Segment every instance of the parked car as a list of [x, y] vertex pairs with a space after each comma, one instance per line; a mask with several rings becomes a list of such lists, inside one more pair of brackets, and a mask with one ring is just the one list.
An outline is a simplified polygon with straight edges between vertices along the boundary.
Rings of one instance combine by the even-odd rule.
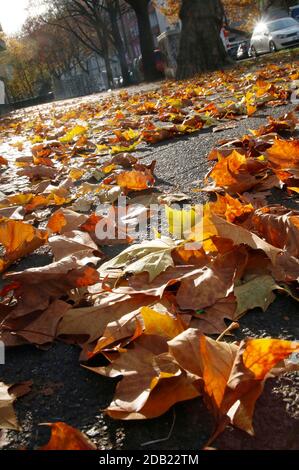
[[251, 40], [248, 40], [244, 41], [239, 45], [237, 53], [237, 60], [240, 60], [245, 59], [249, 57], [250, 41]]
[[227, 52], [228, 54], [232, 59], [236, 60], [237, 58], [238, 49], [240, 44], [239, 42], [235, 42], [237, 43], [229, 44], [227, 47]]
[[290, 14], [290, 16], [299, 22], [299, 4], [295, 6], [289, 8]]
[[238, 52], [240, 45], [247, 41], [248, 35], [246, 32], [233, 28], [226, 24], [225, 24], [221, 30], [220, 35], [225, 48], [228, 54], [232, 59], [237, 60], [238, 58]]
[[259, 23], [254, 30], [251, 40], [250, 47], [250, 55], [255, 56], [262, 53], [273, 52], [299, 44], [299, 23], [293, 18], [289, 17], [285, 17], [276, 20]]

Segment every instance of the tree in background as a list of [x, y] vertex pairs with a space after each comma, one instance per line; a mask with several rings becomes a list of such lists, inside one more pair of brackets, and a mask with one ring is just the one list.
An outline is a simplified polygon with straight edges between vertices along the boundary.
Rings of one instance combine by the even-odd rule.
[[[88, 49], [104, 58], [108, 82], [111, 87], [113, 85], [110, 61], [111, 50], [114, 48], [117, 53], [121, 67], [124, 84], [129, 83], [129, 73], [126, 58], [126, 48], [119, 30], [119, 26], [118, 21], [121, 15], [120, 0], [30, 0], [31, 7], [46, 6], [46, 12], [43, 16], [45, 22], [52, 25], [58, 24], [74, 34], [82, 43]], [[150, 81], [162, 77], [156, 69], [154, 49], [154, 41], [151, 28], [149, 14], [149, 5], [152, 0], [124, 0], [135, 12], [138, 24], [140, 41], [143, 63], [143, 72], [146, 80]]]
[[[110, 63], [113, 52], [118, 55], [125, 84], [129, 84], [129, 75], [124, 42], [119, 27], [121, 13], [119, 0], [31, 0], [32, 3], [47, 5], [47, 12], [40, 18], [31, 18], [25, 24], [21, 37], [9, 39], [7, 43], [7, 50], [1, 57], [1, 62], [11, 63], [13, 72], [9, 76], [8, 86], [14, 99], [21, 99], [32, 97], [38, 93], [38, 88], [43, 84], [45, 89], [50, 87], [51, 77], [60, 80], [63, 74], [71, 71], [77, 64], [85, 73], [89, 73], [85, 58], [91, 51], [103, 57], [106, 65], [108, 84], [113, 86], [113, 77]], [[295, 0], [152, 0], [153, 5], [166, 15], [171, 22], [176, 22], [180, 17], [182, 24], [182, 28], [177, 75], [179, 79], [190, 77], [200, 72], [223, 67], [229, 62], [220, 37], [220, 33], [225, 17], [239, 26], [250, 30], [264, 12], [268, 12], [273, 8], [288, 8], [298, 2]], [[159, 77], [155, 62], [154, 43], [149, 15], [150, 0], [124, 0], [135, 11], [138, 22], [145, 80], [153, 80]]]
[[297, 0], [178, 0], [155, 0], [161, 11], [173, 22], [177, 21], [180, 17], [182, 24], [182, 29], [179, 52], [177, 77], [180, 79], [190, 77], [202, 71], [211, 70], [225, 66], [228, 62], [227, 55], [220, 37], [220, 32], [224, 22], [227, 18], [231, 22], [235, 23], [241, 28], [251, 32], [255, 24], [265, 12], [276, 6], [287, 8], [292, 5], [297, 3]]
[[182, 79], [191, 77], [200, 72], [212, 70], [223, 67], [229, 63], [227, 54], [220, 36], [220, 32], [223, 26], [224, 16], [224, 8], [221, 0], [182, 0], [180, 12], [180, 18], [182, 22], [182, 28], [178, 61], [177, 79]]
[[81, 51], [81, 44], [67, 31], [56, 26], [46, 24], [39, 18], [29, 18], [23, 27], [22, 32], [24, 40], [29, 39], [33, 46], [32, 52], [33, 52], [36, 63], [42, 66], [41, 75], [44, 69], [52, 77], [60, 80], [63, 74], [70, 72], [73, 66], [80, 63]]
[[113, 87], [113, 75], [110, 61], [111, 47], [111, 36], [109, 32], [109, 19], [103, 9], [104, 0], [43, 0], [43, 4], [47, 6], [47, 10], [42, 16], [44, 22], [50, 25], [59, 27], [69, 32], [89, 50], [100, 56], [104, 59], [107, 76], [108, 86]]
[[104, 10], [105, 9], [109, 16], [111, 27], [111, 34], [112, 42], [117, 53], [119, 60], [121, 68], [124, 86], [130, 84], [130, 79], [128, 65], [127, 63], [125, 46], [120, 32], [119, 26], [119, 22], [121, 15], [119, 0], [106, 0], [103, 5]]
[[174, 23], [178, 21], [179, 19], [179, 14], [181, 6], [182, 0], [155, 0], [154, 3], [155, 5], [161, 12], [163, 14], [167, 17], [170, 23]]
[[241, 29], [249, 32], [252, 31], [260, 16], [259, 0], [222, 0], [226, 15], [227, 19], [232, 23], [236, 23]]
[[[232, 22], [239, 23], [240, 27], [247, 30], [252, 30], [252, 27], [260, 16], [261, 8], [261, 3], [264, 0], [222, 0], [222, 2], [225, 12], [226, 17]], [[155, 0], [155, 4], [159, 9], [168, 19], [172, 23], [179, 21], [179, 14], [182, 3], [182, 0]]]
[[33, 98], [36, 94], [36, 84], [40, 78], [40, 74], [44, 73], [42, 64], [37, 63], [35, 55], [35, 43], [28, 38], [6, 38], [6, 51], [1, 54], [0, 58], [0, 62], [3, 68], [9, 68], [6, 79], [6, 86], [11, 99], [17, 101], [29, 98]]
[[156, 67], [154, 49], [155, 49], [153, 36], [150, 22], [149, 13], [149, 5], [151, 0], [125, 0], [132, 8], [136, 15], [138, 24], [140, 44], [142, 56], [144, 77], [148, 81], [157, 80], [155, 79], [162, 78]]
[[32, 7], [41, 6], [45, 6], [45, 11], [42, 15], [43, 21], [53, 26], [57, 26], [72, 34], [76, 40], [80, 41], [85, 49], [96, 54], [104, 59], [107, 78], [108, 86], [113, 87], [113, 75], [111, 65], [111, 58], [115, 53], [118, 57], [123, 79], [123, 85], [127, 85], [130, 83], [129, 72], [126, 56], [126, 52], [122, 36], [121, 36], [118, 23], [120, 18], [119, 0], [31, 0]]
[[55, 25], [48, 25], [39, 18], [29, 18], [24, 25], [21, 33], [18, 37], [12, 38], [6, 38], [6, 51], [1, 54], [0, 59], [0, 63], [6, 71], [6, 82], [11, 98], [15, 101], [31, 98], [35, 96], [48, 93], [52, 87], [52, 79], [60, 81], [63, 75], [70, 72], [74, 66], [78, 66], [86, 73], [88, 73], [85, 63], [86, 51], [81, 43], [68, 31]]

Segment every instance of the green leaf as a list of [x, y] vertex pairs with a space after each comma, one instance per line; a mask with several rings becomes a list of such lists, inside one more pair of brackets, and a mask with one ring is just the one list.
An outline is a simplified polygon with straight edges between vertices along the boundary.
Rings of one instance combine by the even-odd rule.
[[123, 274], [128, 273], [136, 273], [149, 272], [149, 282], [153, 281], [158, 275], [174, 264], [171, 254], [172, 250], [178, 245], [174, 241], [167, 237], [163, 237], [152, 241], [145, 241], [140, 244], [132, 246], [125, 250], [119, 255], [101, 266], [99, 272], [109, 274], [109, 270], [119, 268], [123, 270]]
[[236, 318], [239, 318], [245, 313], [249, 310], [258, 307], [262, 308], [263, 311], [266, 311], [270, 304], [274, 301], [276, 297], [273, 291], [279, 288], [275, 282], [275, 280], [269, 275], [262, 275], [249, 280], [249, 281], [239, 286], [234, 289], [234, 294], [237, 300]]

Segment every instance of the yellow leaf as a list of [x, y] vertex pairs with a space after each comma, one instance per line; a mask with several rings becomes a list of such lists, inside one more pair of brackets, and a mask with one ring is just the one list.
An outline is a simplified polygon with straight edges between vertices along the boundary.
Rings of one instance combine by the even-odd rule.
[[167, 206], [165, 208], [166, 217], [168, 222], [169, 228], [169, 233], [173, 235], [178, 239], [186, 238], [184, 237], [189, 234], [191, 230], [194, 226], [196, 222], [196, 218], [197, 212], [193, 207], [190, 211], [184, 210], [177, 210]]
[[122, 134], [127, 141], [136, 140], [139, 138], [140, 134], [140, 132], [138, 131], [136, 131], [130, 128], [130, 129], [122, 133]]
[[100, 152], [105, 151], [103, 150], [108, 150], [109, 148], [107, 145], [103, 144], [101, 145], [97, 145], [97, 151]]
[[31, 143], [33, 144], [42, 143], [44, 139], [39, 136], [35, 136], [32, 140], [31, 138]]
[[116, 170], [116, 165], [114, 164], [112, 164], [107, 166], [103, 168], [102, 169], [102, 170], [104, 174], [108, 174], [112, 172], [115, 168]]
[[69, 177], [74, 181], [78, 180], [83, 176], [84, 172], [83, 170], [76, 169], [72, 169], [69, 174]]
[[133, 145], [127, 146], [112, 146], [110, 152], [112, 155], [124, 152], [132, 152], [137, 149], [136, 148], [139, 143], [139, 141], [137, 141], [132, 144]]
[[167, 313], [163, 314], [155, 311], [148, 307], [143, 307], [141, 310], [141, 315], [143, 319], [144, 323], [145, 329], [144, 333], [148, 335], [156, 335], [164, 337], [168, 339], [173, 339], [181, 333], [186, 329], [182, 321], [179, 316], [177, 318]]
[[47, 233], [44, 231], [36, 229], [31, 225], [23, 222], [9, 219], [2, 219], [0, 222], [0, 244], [3, 245], [6, 251], [4, 256], [0, 263], [1, 272], [7, 267], [15, 261], [34, 251], [36, 249], [45, 244], [47, 240]]
[[257, 107], [250, 104], [247, 104], [247, 112], [248, 116], [250, 116], [254, 114], [257, 110]]
[[67, 132], [64, 136], [59, 139], [61, 143], [68, 143], [72, 141], [76, 137], [84, 134], [87, 132], [87, 128], [83, 126], [77, 125], [72, 129]]
[[30, 193], [31, 194], [18, 194], [11, 196], [8, 197], [0, 202], [0, 208], [4, 208], [6, 207], [18, 205], [22, 205], [22, 206], [27, 204], [33, 199], [34, 195]]
[[295, 352], [299, 350], [299, 343], [297, 343], [285, 340], [271, 339], [264, 338], [262, 339], [247, 339], [246, 348], [243, 354], [243, 365], [254, 374], [255, 380], [263, 380], [271, 369], [278, 363]]

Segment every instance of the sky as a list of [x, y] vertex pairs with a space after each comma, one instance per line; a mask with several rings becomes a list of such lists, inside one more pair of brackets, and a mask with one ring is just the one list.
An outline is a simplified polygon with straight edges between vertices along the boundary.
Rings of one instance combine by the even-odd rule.
[[25, 21], [27, 16], [26, 7], [28, 6], [29, 0], [0, 0], [0, 22], [5, 33], [10, 35], [20, 31], [21, 28]]

